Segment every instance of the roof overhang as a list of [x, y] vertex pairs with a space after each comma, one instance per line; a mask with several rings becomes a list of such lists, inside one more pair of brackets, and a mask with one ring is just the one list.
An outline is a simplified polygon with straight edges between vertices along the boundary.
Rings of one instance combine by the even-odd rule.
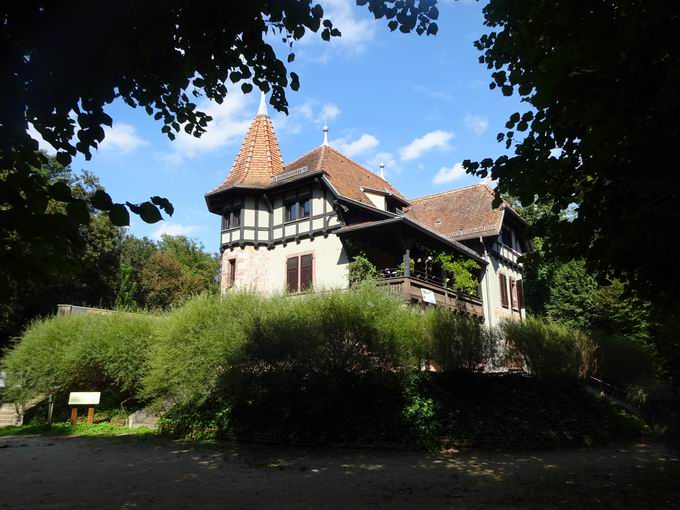
[[405, 216], [397, 216], [376, 221], [357, 224], [339, 228], [334, 232], [340, 236], [350, 236], [354, 234], [368, 232], [366, 231], [388, 229], [402, 226], [415, 231], [439, 243], [449, 247], [460, 253], [473, 259], [483, 265], [487, 264], [486, 260], [474, 251], [455, 240], [447, 238]]
[[[207, 205], [210, 212], [214, 212], [211, 207], [211, 202], [217, 197], [222, 197], [241, 192], [260, 192], [265, 193], [288, 187], [291, 184], [296, 184], [311, 179], [324, 176], [323, 170], [312, 170], [298, 174], [287, 179], [283, 179], [276, 182], [265, 185], [255, 185], [235, 184], [221, 189], [217, 189], [207, 193], [204, 196]], [[219, 210], [217, 214], [222, 213]]]

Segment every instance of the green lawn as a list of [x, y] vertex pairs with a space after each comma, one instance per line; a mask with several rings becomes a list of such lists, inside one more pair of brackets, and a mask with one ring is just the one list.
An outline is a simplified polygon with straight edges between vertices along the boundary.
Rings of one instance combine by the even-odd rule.
[[7, 436], [40, 434], [45, 435], [62, 435], [85, 436], [109, 436], [132, 435], [155, 435], [156, 431], [152, 429], [142, 427], [132, 429], [126, 426], [107, 423], [98, 423], [91, 425], [79, 423], [74, 427], [67, 423], [55, 423], [50, 427], [44, 424], [32, 425], [13, 426], [0, 428], [0, 437]]

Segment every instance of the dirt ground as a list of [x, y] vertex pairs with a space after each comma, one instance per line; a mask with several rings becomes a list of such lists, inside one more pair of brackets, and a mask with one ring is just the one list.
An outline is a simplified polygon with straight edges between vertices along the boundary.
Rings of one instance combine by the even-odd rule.
[[200, 445], [146, 437], [85, 438], [32, 436], [0, 438], [0, 508], [227, 508], [231, 509], [346, 508], [457, 508], [680, 508], [680, 458], [658, 443], [650, 442], [614, 447], [549, 452], [505, 453], [480, 451], [431, 453], [349, 450], [286, 449], [238, 444]]

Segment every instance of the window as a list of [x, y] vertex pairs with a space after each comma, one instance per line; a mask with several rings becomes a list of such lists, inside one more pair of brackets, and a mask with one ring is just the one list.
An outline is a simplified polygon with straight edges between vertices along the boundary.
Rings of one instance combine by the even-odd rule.
[[313, 281], [313, 255], [308, 254], [299, 256], [289, 257], [286, 262], [286, 287], [289, 292], [295, 292], [307, 290], [312, 287]]
[[222, 217], [222, 230], [240, 227], [240, 218], [241, 208], [237, 207], [232, 209], [224, 211]]
[[310, 201], [309, 196], [305, 198], [301, 199], [299, 203], [300, 205], [300, 216], [301, 218], [305, 218], [309, 217], [310, 213]]
[[291, 257], [287, 259], [286, 269], [287, 275], [287, 288], [288, 292], [297, 292], [299, 287], [298, 286], [298, 257]]
[[313, 273], [313, 258], [311, 254], [309, 255], [304, 255], [300, 257], [300, 290], [303, 291], [308, 289], [312, 287]]
[[228, 288], [233, 286], [235, 284], [236, 268], [236, 259], [234, 258], [228, 260], [227, 269], [226, 267], [227, 273], [227, 278], [226, 285]]
[[311, 205], [309, 197], [305, 197], [285, 202], [285, 221], [293, 221], [299, 219], [306, 218], [310, 216]]
[[293, 221], [298, 219], [298, 201], [292, 201], [285, 204], [285, 221]]
[[517, 287], [517, 283], [515, 279], [511, 278], [510, 279], [510, 294], [511, 308], [514, 310], [518, 310]]
[[516, 282], [517, 286], [517, 297], [518, 307], [520, 310], [524, 308], [525, 308], [524, 302], [523, 285], [523, 280], [519, 280]]
[[500, 291], [501, 297], [501, 303], [502, 307], [507, 308], [509, 307], [508, 298], [507, 277], [503, 274], [499, 272]]
[[501, 240], [504, 245], [512, 248], [512, 233], [510, 229], [503, 227], [501, 230]]

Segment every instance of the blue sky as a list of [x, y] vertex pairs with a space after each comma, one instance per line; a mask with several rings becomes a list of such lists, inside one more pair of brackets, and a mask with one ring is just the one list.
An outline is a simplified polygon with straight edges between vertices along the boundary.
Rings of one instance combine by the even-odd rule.
[[[479, 53], [472, 42], [486, 31], [482, 24], [482, 1], [440, 1], [439, 34], [434, 38], [388, 31], [385, 21], [374, 21], [366, 9], [355, 6], [353, 0], [324, 0], [325, 11], [344, 35], [328, 44], [315, 35], [293, 47], [297, 58], [289, 69], [301, 75], [301, 90], [287, 92], [291, 114], [287, 117], [270, 110], [285, 163], [322, 143], [322, 123], [327, 120], [331, 145], [377, 173], [379, 160], [385, 161], [386, 178], [409, 198], [480, 182], [460, 170], [460, 161], [499, 155], [506, 149], [494, 139], [511, 113], [520, 109], [517, 99], [489, 90], [490, 72], [478, 62]], [[215, 119], [201, 140], [181, 135], [172, 143], [160, 131], [161, 125], [139, 109], [132, 109], [118, 101], [107, 110], [115, 121], [100, 149], [89, 162], [80, 157], [72, 163], [75, 170], [86, 168], [97, 175], [114, 200], [140, 202], [155, 194], [169, 198], [177, 211], [171, 219], [150, 226], [133, 216], [131, 234], [158, 238], [162, 233], [185, 234], [198, 240], [210, 251], [218, 251], [219, 218], [207, 212], [203, 195], [226, 177], [259, 102], [259, 91], [244, 96], [236, 86], [223, 105], [201, 104]]]

